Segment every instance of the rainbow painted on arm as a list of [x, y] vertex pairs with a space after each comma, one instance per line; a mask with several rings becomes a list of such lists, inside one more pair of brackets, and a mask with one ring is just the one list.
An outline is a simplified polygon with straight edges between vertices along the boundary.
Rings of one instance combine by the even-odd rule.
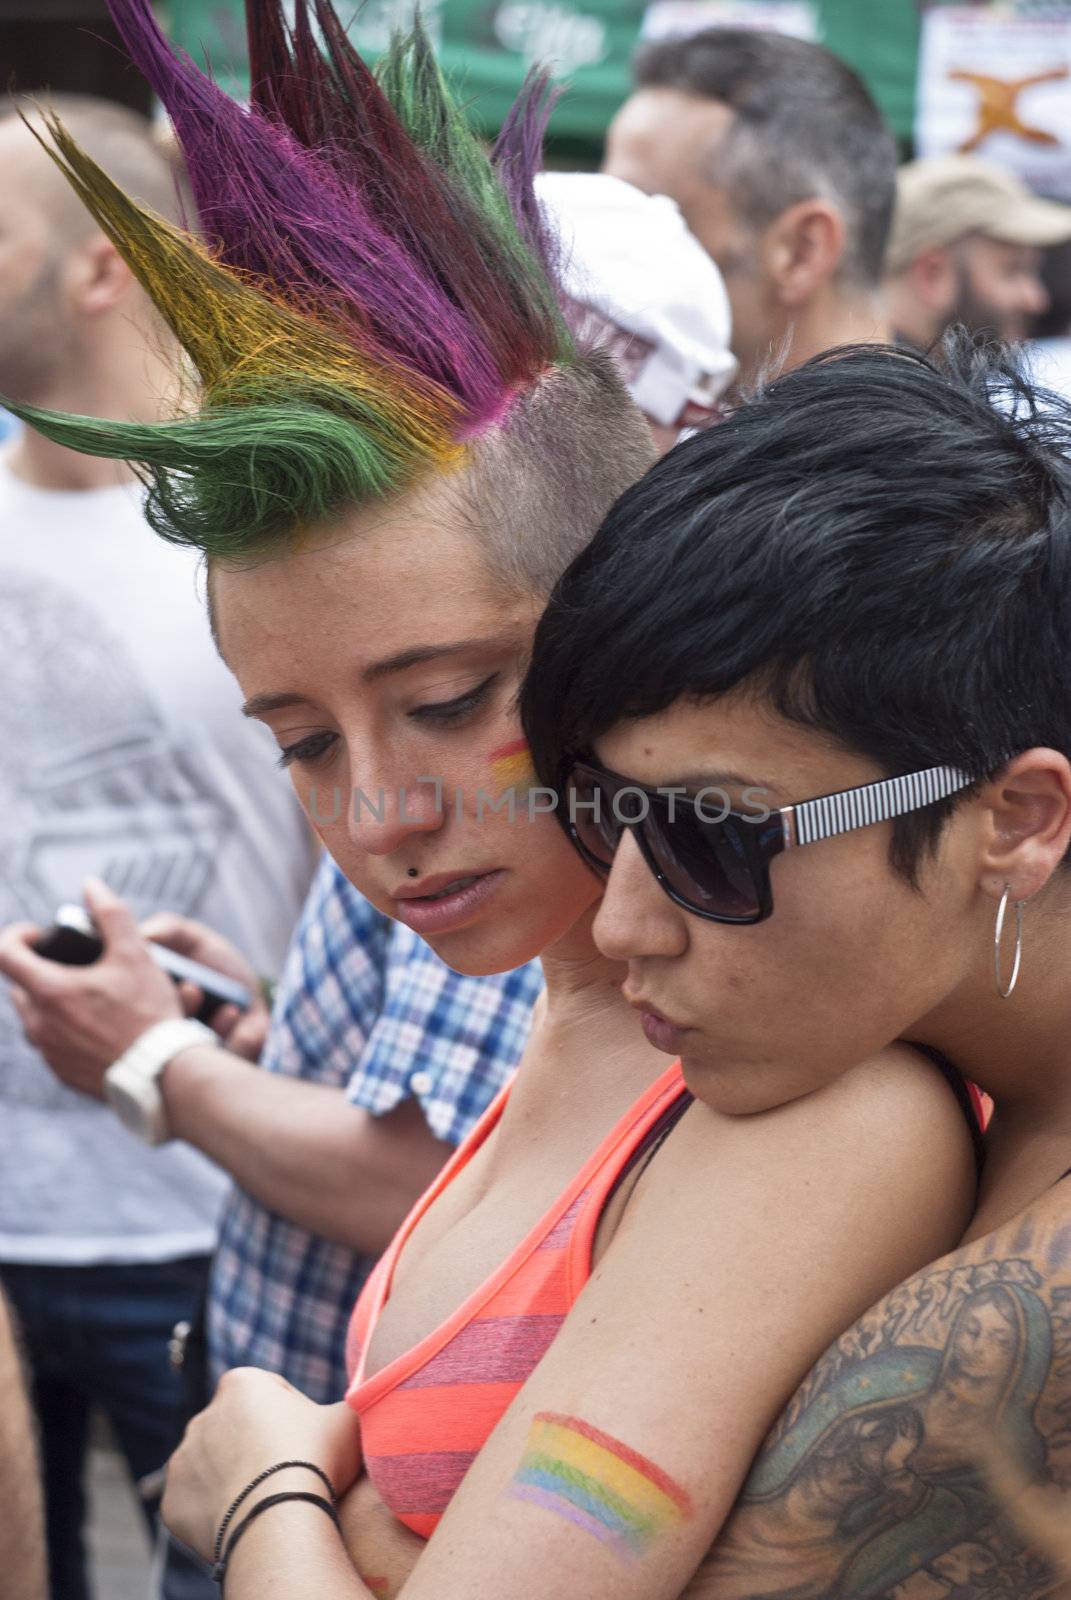
[[651, 1461], [600, 1430], [575, 1417], [544, 1412], [534, 1416], [523, 1458], [508, 1491], [510, 1496], [543, 1507], [586, 1531], [625, 1561], [634, 1561], [648, 1553], [655, 1543], [694, 1516], [694, 1505], [686, 1492]]

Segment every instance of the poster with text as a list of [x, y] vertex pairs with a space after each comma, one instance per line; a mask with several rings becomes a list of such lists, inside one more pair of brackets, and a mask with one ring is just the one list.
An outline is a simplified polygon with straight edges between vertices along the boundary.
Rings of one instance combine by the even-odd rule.
[[1071, 201], [1071, 8], [1023, 14], [1004, 7], [940, 6], [928, 10], [923, 20], [916, 119], [916, 145], [919, 156], [970, 152], [1016, 171], [1036, 192]]

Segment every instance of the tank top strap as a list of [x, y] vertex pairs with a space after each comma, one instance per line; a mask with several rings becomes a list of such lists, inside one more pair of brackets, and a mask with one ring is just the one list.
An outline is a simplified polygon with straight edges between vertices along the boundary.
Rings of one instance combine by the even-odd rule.
[[351, 1373], [350, 1388], [363, 1383], [368, 1349], [373, 1332], [390, 1291], [394, 1270], [402, 1250], [419, 1222], [431, 1206], [471, 1161], [499, 1123], [509, 1098], [515, 1076], [514, 1072], [424, 1193], [419, 1197], [400, 1226], [366, 1282], [354, 1310], [347, 1336], [347, 1365]]
[[679, 1061], [653, 1086], [657, 1091], [634, 1108], [635, 1116], [627, 1130], [619, 1125], [613, 1148], [605, 1150], [605, 1159], [574, 1205], [575, 1223], [565, 1244], [567, 1252], [567, 1280], [571, 1296], [574, 1300], [591, 1275], [597, 1229], [608, 1204], [619, 1187], [639, 1164], [650, 1160], [694, 1100], [684, 1083]]
[[[473, 1321], [487, 1316], [490, 1308], [517, 1293], [535, 1256], [542, 1256], [547, 1263], [557, 1251], [567, 1252], [568, 1264], [584, 1260], [583, 1228], [596, 1226], [584, 1220], [591, 1210], [597, 1217], [620, 1172], [668, 1104], [685, 1092], [679, 1061], [665, 1070], [619, 1119], [550, 1208], [502, 1263], [434, 1332], [369, 1379], [365, 1377], [366, 1355], [382, 1310], [389, 1297], [394, 1266], [416, 1224], [471, 1159], [498, 1122], [509, 1095], [504, 1090], [404, 1224], [377, 1271], [376, 1286], [367, 1285], [351, 1324], [350, 1350], [357, 1355], [347, 1397], [358, 1411], [376, 1402], [383, 1393], [408, 1378], [416, 1367], [426, 1364]], [[582, 1273], [573, 1298], [587, 1278]], [[590, 1260], [590, 1238], [586, 1247]]]
[[908, 1041], [912, 1047], [926, 1056], [943, 1076], [957, 1101], [966, 1121], [975, 1159], [976, 1172], [980, 1177], [985, 1161], [985, 1148], [984, 1133], [988, 1118], [986, 1103], [981, 1091], [974, 1083], [966, 1079], [949, 1059], [937, 1048], [917, 1041]]

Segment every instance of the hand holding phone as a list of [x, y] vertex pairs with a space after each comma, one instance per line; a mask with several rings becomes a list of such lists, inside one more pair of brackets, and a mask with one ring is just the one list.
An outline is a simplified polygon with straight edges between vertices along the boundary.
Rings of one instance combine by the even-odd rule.
[[[254, 997], [246, 986], [202, 964], [150, 940], [145, 943], [155, 963], [172, 977], [176, 984], [187, 982], [202, 990], [203, 1000], [195, 1015], [197, 1020], [208, 1023], [222, 1005], [231, 1004], [244, 1012], [250, 1008]], [[87, 912], [80, 906], [68, 903], [57, 910], [54, 923], [33, 945], [35, 952], [43, 957], [68, 965], [85, 966], [94, 963], [103, 953], [103, 942]]]

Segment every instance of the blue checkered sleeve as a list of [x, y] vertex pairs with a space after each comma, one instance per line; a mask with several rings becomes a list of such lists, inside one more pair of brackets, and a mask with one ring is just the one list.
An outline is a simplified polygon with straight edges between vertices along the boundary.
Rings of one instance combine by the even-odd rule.
[[[380, 1116], [411, 1095], [419, 1101], [431, 1129], [440, 1139], [460, 1143], [519, 1061], [542, 980], [537, 962], [494, 978], [467, 978], [451, 971], [414, 933], [377, 913], [326, 858], [314, 880], [281, 980], [261, 1068], [343, 1088], [350, 1102]], [[349, 1314], [372, 1262], [289, 1223], [237, 1190], [224, 1213], [209, 1302], [209, 1341], [214, 1371], [245, 1363], [276, 1371], [320, 1402], [338, 1399], [346, 1387], [343, 1353]]]

